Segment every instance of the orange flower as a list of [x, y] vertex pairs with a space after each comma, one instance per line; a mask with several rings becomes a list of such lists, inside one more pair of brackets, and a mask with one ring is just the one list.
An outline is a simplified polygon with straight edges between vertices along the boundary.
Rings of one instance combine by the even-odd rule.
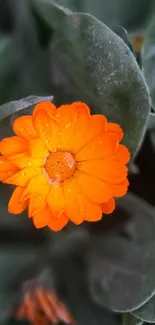
[[13, 314], [14, 318], [19, 319], [17, 320], [27, 319], [32, 325], [36, 325], [41, 324], [39, 325], [57, 324], [61, 322], [74, 325], [76, 324], [72, 317], [68, 311], [64, 304], [61, 303], [58, 299], [55, 294], [48, 290], [44, 289], [40, 287], [35, 289], [31, 292], [32, 291], [24, 293], [23, 301], [22, 301], [20, 306], [17, 311]]
[[124, 145], [119, 144], [123, 136], [123, 132], [119, 125], [114, 123], [108, 123], [104, 115], [91, 115], [87, 105], [80, 102], [76, 102], [70, 105], [63, 105], [57, 109], [52, 103], [42, 102], [35, 106], [32, 116], [23, 116], [18, 118], [14, 121], [13, 128], [16, 135], [12, 137], [3, 139], [0, 143], [0, 180], [5, 183], [12, 184], [17, 186], [13, 193], [9, 202], [8, 209], [10, 213], [19, 214], [28, 206], [28, 215], [33, 218], [34, 225], [38, 228], [47, 226], [55, 231], [59, 231], [67, 224], [69, 220], [78, 225], [84, 221], [99, 221], [102, 217], [102, 213], [110, 214], [115, 208], [115, 202], [114, 198], [122, 196], [126, 194], [128, 185], [126, 164], [128, 163], [130, 156], [128, 149]]

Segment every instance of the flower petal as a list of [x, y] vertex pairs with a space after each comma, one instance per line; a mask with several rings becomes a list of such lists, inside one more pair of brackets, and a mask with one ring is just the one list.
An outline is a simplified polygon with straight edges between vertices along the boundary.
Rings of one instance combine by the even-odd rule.
[[126, 166], [120, 162], [115, 160], [116, 159], [106, 159], [108, 160], [104, 160], [104, 162], [102, 174], [102, 179], [107, 182], [112, 184], [116, 184], [121, 182], [126, 178], [128, 170]]
[[48, 150], [44, 142], [40, 139], [36, 139], [29, 142], [28, 150], [28, 154], [34, 158], [37, 159], [43, 159], [43, 161], [46, 157], [49, 151]]
[[51, 230], [55, 231], [59, 231], [63, 229], [61, 228], [64, 228], [68, 222], [69, 220], [67, 216], [66, 216], [63, 212], [58, 219], [55, 219], [51, 214], [51, 218], [49, 224], [48, 222], [48, 226]]
[[9, 158], [8, 158], [10, 162], [14, 164], [16, 166], [21, 169], [28, 167], [39, 167], [43, 166], [44, 162], [44, 160], [42, 159], [37, 158], [39, 159], [37, 159], [33, 158], [26, 153], [21, 153], [23, 154], [18, 154], [14, 156], [12, 156]]
[[87, 131], [89, 127], [90, 119], [91, 118], [88, 106], [86, 104], [77, 102], [77, 103], [74, 103], [74, 107], [76, 104], [76, 108], [78, 115], [77, 121], [74, 130], [74, 134], [72, 138], [70, 140], [67, 146], [67, 150], [71, 151], [71, 152], [75, 153], [79, 151], [82, 146], [83, 148], [84, 142], [84, 138]]
[[112, 196], [112, 192], [111, 187], [110, 185], [95, 178], [87, 174], [77, 171], [74, 175], [75, 178], [77, 183], [80, 187], [86, 196], [91, 202], [98, 203], [102, 203], [108, 201]]
[[116, 151], [118, 144], [118, 136], [115, 134], [105, 133], [101, 133], [103, 134], [100, 134], [94, 138], [88, 143], [76, 154], [75, 158], [77, 161], [81, 161], [97, 159], [105, 158], [113, 155]]
[[90, 119], [89, 127], [85, 135], [84, 136], [83, 142], [83, 146], [85, 145], [94, 138], [98, 135], [102, 133], [106, 132], [107, 128], [107, 120], [105, 116], [104, 115], [94, 114], [96, 115], [92, 115]]
[[102, 204], [102, 212], [106, 214], [110, 214], [114, 211], [115, 207], [115, 202], [114, 198], [111, 198], [110, 200]]
[[61, 213], [65, 211], [66, 209], [66, 203], [64, 193], [63, 186], [57, 186], [51, 185], [49, 192], [47, 196], [47, 202], [52, 212], [54, 217], [59, 217]]
[[32, 140], [30, 139], [36, 138], [36, 133], [34, 129], [33, 124], [32, 116], [24, 115], [26, 116], [22, 116], [16, 119], [13, 124], [13, 129], [16, 135], [27, 140]]
[[15, 136], [9, 138], [5, 138], [1, 141], [0, 142], [0, 151], [2, 155], [8, 157], [17, 154], [25, 152], [27, 149], [27, 142], [23, 139], [19, 137]]
[[63, 149], [67, 149], [68, 144], [75, 128], [75, 127], [77, 120], [78, 114], [75, 106], [73, 104], [71, 105], [63, 105], [58, 108], [56, 112], [56, 120], [59, 126], [58, 139], [58, 147], [56, 148]]
[[75, 108], [79, 116], [83, 115], [81, 114], [83, 113], [87, 113], [88, 116], [90, 116], [90, 110], [87, 104], [83, 103], [84, 102], [80, 102], [76, 101], [78, 102], [74, 102], [70, 105]]
[[49, 209], [47, 205], [46, 206], [46, 207], [40, 211], [36, 213], [33, 217], [33, 220], [35, 227], [39, 229], [40, 228], [44, 227], [48, 225], [49, 222], [50, 224], [52, 217], [53, 219], [52, 214]]
[[11, 161], [6, 160], [6, 158], [2, 156], [0, 156], [0, 173], [8, 173], [7, 175], [9, 176], [10, 171], [11, 173], [11, 175], [17, 172], [19, 169], [10, 162]]
[[26, 199], [32, 197], [32, 196], [37, 194], [38, 196], [41, 195], [45, 199], [50, 189], [50, 185], [49, 185], [47, 180], [43, 172], [43, 170], [41, 170], [39, 174], [32, 178], [29, 182], [23, 194], [22, 199]]
[[42, 169], [43, 168], [39, 168], [27, 167], [10, 177], [5, 180], [5, 183], [10, 184], [21, 186], [26, 186], [30, 180], [32, 178], [38, 174], [41, 173]]
[[55, 113], [56, 109], [55, 105], [53, 103], [49, 102], [41, 102], [37, 104], [36, 105], [33, 111], [33, 117], [35, 117], [38, 112], [43, 111], [47, 113], [48, 116], [49, 114], [49, 117], [53, 117]]
[[3, 181], [9, 177], [13, 175], [19, 171], [19, 169], [10, 162], [6, 160], [6, 158], [2, 156], [0, 156], [0, 181]]
[[12, 195], [9, 201], [8, 207], [8, 211], [13, 214], [19, 214], [23, 212], [27, 206], [28, 205], [28, 201], [21, 201], [21, 198], [23, 193], [25, 189], [24, 187], [16, 187], [16, 189], [14, 190]]
[[78, 170], [101, 180], [108, 183], [115, 184], [119, 183], [125, 179], [127, 175], [127, 168], [125, 165], [118, 161], [112, 158], [108, 159], [91, 160], [80, 162], [77, 165]]
[[120, 124], [112, 123], [107, 123], [107, 132], [114, 133], [118, 135], [119, 137], [119, 141], [123, 140], [122, 139], [124, 134], [122, 128], [118, 125]]
[[5, 184], [5, 179], [8, 178], [8, 174], [6, 172], [4, 173], [0, 172], [0, 181], [4, 182]]
[[78, 225], [83, 222], [84, 218], [84, 207], [79, 187], [77, 185], [74, 178], [72, 177], [64, 181], [64, 193], [67, 207], [66, 209], [66, 213], [70, 220], [73, 222]]
[[113, 185], [112, 186], [112, 192], [114, 197], [120, 197], [124, 196], [127, 192], [129, 184], [129, 181], [126, 179], [120, 183]]
[[58, 125], [54, 119], [49, 117], [46, 112], [42, 110], [38, 110], [33, 119], [33, 121], [34, 127], [37, 133], [38, 137], [42, 139], [47, 148], [51, 151], [55, 150], [57, 148], [58, 142], [58, 134], [59, 132]]
[[43, 195], [38, 194], [36, 195], [34, 195], [30, 197], [29, 201], [28, 212], [28, 216], [31, 217], [32, 217], [37, 213], [41, 211], [45, 208], [47, 204], [46, 205], [46, 200], [41, 196]]
[[89, 201], [83, 193], [82, 200], [83, 198], [84, 210], [84, 219], [87, 221], [91, 222], [101, 220], [102, 216], [102, 208], [101, 204], [98, 204], [92, 203], [90, 200]]
[[33, 218], [33, 221], [36, 228], [40, 228], [44, 227], [48, 225], [49, 228], [54, 231], [59, 231], [67, 224], [69, 220], [67, 216], [65, 214], [61, 214], [59, 218], [58, 219], [54, 218], [54, 217], [51, 211], [47, 205], [43, 210], [35, 214]]
[[125, 164], [127, 164], [129, 162], [130, 158], [130, 153], [128, 149], [124, 145], [120, 144], [119, 145], [117, 151], [115, 155], [115, 159], [120, 161]]
[[80, 110], [79, 108], [79, 115], [75, 130], [74, 131], [74, 136], [69, 145], [71, 146], [72, 145], [71, 151], [75, 153], [76, 153], [80, 150], [91, 140], [101, 133], [106, 132], [107, 122], [106, 118], [102, 115], [94, 115], [90, 116], [90, 114], [88, 111], [88, 107], [82, 107], [82, 105]]

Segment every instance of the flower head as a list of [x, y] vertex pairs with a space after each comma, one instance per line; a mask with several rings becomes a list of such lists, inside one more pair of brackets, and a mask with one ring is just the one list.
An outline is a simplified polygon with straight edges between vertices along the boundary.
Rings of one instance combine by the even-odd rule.
[[12, 137], [3, 139], [0, 143], [0, 180], [5, 183], [17, 185], [10, 199], [8, 206], [9, 213], [20, 214], [24, 209], [28, 207], [28, 215], [33, 218], [34, 225], [38, 228], [48, 225], [48, 227], [55, 231], [61, 230], [70, 220], [75, 224], [79, 224], [84, 221], [97, 221], [101, 219], [103, 213], [111, 213], [115, 207], [115, 202], [114, 198], [122, 196], [126, 194], [128, 185], [126, 165], [130, 159], [130, 155], [128, 149], [124, 145], [120, 144], [123, 136], [123, 132], [119, 125], [114, 123], [108, 123], [106, 117], [102, 115], [91, 115], [87, 105], [80, 102], [76, 102], [70, 105], [63, 105], [57, 109], [52, 103], [42, 102], [35, 106], [32, 116], [23, 116], [18, 118], [14, 121], [13, 128], [16, 135]]
[[70, 314], [64, 304], [61, 303], [58, 299], [55, 294], [48, 290], [42, 289], [44, 288], [39, 287], [34, 290], [29, 292], [29, 291], [24, 294], [23, 301], [22, 301], [20, 306], [13, 316], [17, 319], [19, 320], [26, 319], [33, 325], [48, 325], [49, 323], [53, 324], [57, 324], [61, 322], [74, 325], [76, 323], [75, 322]]

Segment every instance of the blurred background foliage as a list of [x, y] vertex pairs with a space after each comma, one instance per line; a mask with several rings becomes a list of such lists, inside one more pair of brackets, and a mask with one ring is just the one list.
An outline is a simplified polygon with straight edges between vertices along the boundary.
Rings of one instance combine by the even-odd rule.
[[[51, 93], [52, 85], [50, 50], [49, 45], [56, 26], [58, 26], [63, 15], [52, 3], [55, 1], [50, 0], [23, 0], [1, 1], [0, 4], [0, 60], [1, 64], [0, 69], [0, 102], [1, 104], [7, 101], [20, 98], [25, 97], [31, 94], [43, 95]], [[155, 5], [153, 0], [139, 0], [135, 1], [121, 0], [114, 0], [104, 1], [98, 0], [94, 2], [93, 0], [56, 0], [56, 4], [62, 5], [74, 11], [89, 13], [101, 20], [108, 26], [113, 29], [122, 26], [130, 33], [144, 33], [147, 25], [153, 13]]]
[[[106, 114], [109, 119], [119, 122], [125, 131], [125, 142], [131, 148], [134, 157], [138, 147], [140, 150], [130, 166], [130, 193], [124, 198], [118, 200], [116, 212], [95, 224], [84, 224], [78, 227], [70, 225], [60, 233], [53, 233], [46, 230], [36, 230], [26, 216], [12, 216], [7, 211], [7, 204], [12, 188], [0, 183], [0, 325], [15, 325], [19, 322], [12, 316], [23, 296], [23, 283], [29, 279], [35, 284], [50, 288], [63, 300], [79, 325], [140, 325], [146, 323], [155, 323], [155, 200], [154, 196], [155, 180], [155, 48], [155, 0], [11, 0], [0, 0], [0, 106], [0, 138], [12, 135], [11, 126], [13, 119], [21, 114], [27, 114], [40, 99], [34, 96], [53, 96], [56, 105], [74, 100], [84, 100], [89, 103], [93, 111]], [[111, 53], [115, 68], [123, 67], [122, 74], [117, 71], [114, 77], [103, 83], [114, 71], [110, 69], [110, 62], [107, 53]], [[75, 12], [88, 13], [95, 17], [74, 15]], [[114, 85], [119, 78], [119, 97]], [[149, 113], [148, 87], [151, 103], [151, 113]], [[106, 29], [105, 25], [111, 28], [120, 38]], [[146, 79], [147, 87], [141, 75], [140, 67]], [[134, 55], [139, 65], [139, 69], [133, 56]], [[10, 101], [17, 101], [10, 104], [4, 104]], [[112, 46], [107, 47], [110, 39]], [[89, 51], [95, 56], [89, 57]], [[141, 143], [145, 131], [144, 143]], [[25, 289], [32, 289], [28, 284]], [[101, 71], [102, 66], [106, 71]], [[100, 24], [99, 20], [105, 24]]]

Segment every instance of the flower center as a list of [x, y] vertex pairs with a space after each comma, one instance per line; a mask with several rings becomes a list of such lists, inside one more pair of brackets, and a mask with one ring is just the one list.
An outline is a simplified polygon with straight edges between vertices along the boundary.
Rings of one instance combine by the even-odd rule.
[[68, 152], [58, 150], [49, 154], [46, 159], [46, 161], [44, 167], [49, 177], [54, 180], [63, 181], [72, 176], [74, 172], [76, 164], [75, 160], [72, 154]]

